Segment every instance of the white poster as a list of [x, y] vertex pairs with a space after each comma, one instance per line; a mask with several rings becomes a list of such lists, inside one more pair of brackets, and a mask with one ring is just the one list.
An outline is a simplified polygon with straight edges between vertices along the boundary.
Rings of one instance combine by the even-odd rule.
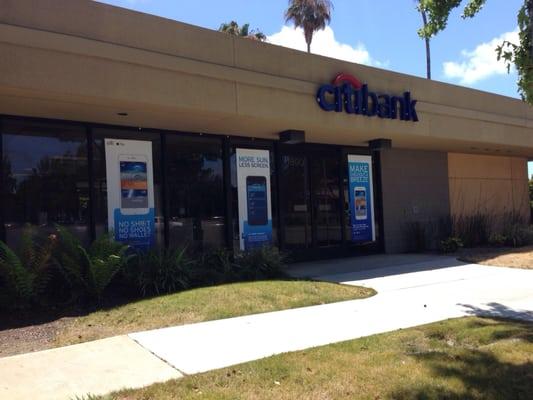
[[127, 243], [135, 247], [145, 248], [153, 245], [155, 236], [155, 217], [152, 156], [152, 143], [148, 141], [126, 140], [106, 138], [105, 144], [108, 214], [108, 227], [114, 234], [116, 240]]
[[236, 150], [237, 174], [238, 200], [240, 236], [240, 250], [247, 250], [272, 244], [272, 219], [271, 210], [270, 167], [269, 150], [244, 149], [238, 148]]

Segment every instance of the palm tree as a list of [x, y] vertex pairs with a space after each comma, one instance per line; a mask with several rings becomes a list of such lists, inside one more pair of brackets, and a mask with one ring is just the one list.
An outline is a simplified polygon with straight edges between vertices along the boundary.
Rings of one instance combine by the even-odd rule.
[[[427, 79], [431, 79], [431, 66], [430, 43], [430, 37], [426, 35], [424, 36], [426, 51], [426, 61]], [[423, 29], [425, 32], [425, 30], [427, 26], [427, 21], [426, 10], [419, 0], [417, 8], [421, 14], [423, 23]]]
[[310, 53], [310, 48], [314, 32], [324, 29], [331, 19], [331, 12], [333, 8], [333, 3], [329, 0], [289, 0], [289, 6], [285, 13], [286, 22], [292, 21], [296, 27], [300, 27], [303, 28], [308, 53]]
[[228, 23], [222, 23], [218, 30], [221, 32], [227, 33], [231, 35], [247, 38], [260, 41], [266, 41], [266, 35], [260, 31], [255, 29], [250, 30], [250, 24], [248, 23], [244, 24], [241, 28], [236, 21], [232, 21]]

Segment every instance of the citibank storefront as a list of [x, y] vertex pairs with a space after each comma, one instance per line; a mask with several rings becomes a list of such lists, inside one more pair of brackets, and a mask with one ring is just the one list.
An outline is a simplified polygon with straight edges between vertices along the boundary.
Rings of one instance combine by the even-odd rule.
[[5, 116], [1, 120], [2, 155], [2, 201], [3, 237], [11, 244], [17, 243], [24, 225], [31, 224], [51, 233], [56, 223], [68, 227], [83, 241], [88, 242], [106, 230], [113, 230], [117, 239], [139, 246], [186, 246], [199, 250], [222, 246], [245, 249], [271, 243], [287, 251], [317, 256], [324, 249], [330, 256], [380, 250], [380, 200], [379, 183], [374, 178], [380, 159], [367, 148], [271, 141], [232, 136], [189, 133], [160, 130], [105, 126], [86, 123]]
[[57, 224], [64, 225], [87, 243], [102, 233], [111, 230], [117, 239], [139, 247], [160, 246], [184, 246], [199, 251], [216, 246], [244, 250], [273, 243], [298, 259], [412, 250], [413, 226], [431, 226], [443, 219], [480, 211], [529, 213], [526, 165], [533, 152], [533, 113], [529, 107], [517, 100], [256, 42], [95, 2], [58, 0], [44, 6], [41, 2], [0, 0], [0, 53], [0, 112], [1, 190], [0, 237], [15, 245], [26, 223], [48, 233]]

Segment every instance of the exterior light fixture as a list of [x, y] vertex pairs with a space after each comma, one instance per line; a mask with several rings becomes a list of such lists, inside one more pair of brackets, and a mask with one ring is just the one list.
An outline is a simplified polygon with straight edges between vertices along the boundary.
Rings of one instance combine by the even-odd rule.
[[298, 144], [305, 143], [305, 131], [299, 130], [288, 130], [281, 132], [279, 135], [280, 142], [286, 144]]

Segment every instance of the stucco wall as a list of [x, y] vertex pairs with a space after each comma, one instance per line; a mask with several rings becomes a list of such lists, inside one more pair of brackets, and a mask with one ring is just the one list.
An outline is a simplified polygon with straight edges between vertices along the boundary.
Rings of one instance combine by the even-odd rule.
[[480, 212], [495, 216], [504, 214], [508, 212], [518, 212], [527, 218], [529, 214], [529, 199], [527, 179], [527, 162], [526, 158], [499, 156], [463, 154], [458, 153], [448, 153], [448, 160], [451, 215], [470, 215]]
[[418, 222], [425, 226], [430, 222], [436, 222], [438, 218], [449, 215], [448, 164], [448, 158], [446, 153], [442, 152], [390, 149], [382, 152], [381, 157], [382, 164], [383, 206], [385, 249], [387, 253], [403, 252], [413, 250], [413, 240], [410, 224]]

